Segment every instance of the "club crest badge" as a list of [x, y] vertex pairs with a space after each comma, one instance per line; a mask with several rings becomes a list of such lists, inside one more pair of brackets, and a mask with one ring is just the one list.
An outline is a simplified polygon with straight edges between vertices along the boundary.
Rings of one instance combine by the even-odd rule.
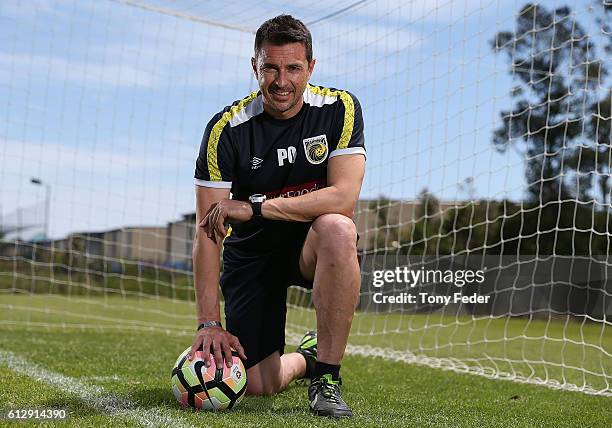
[[328, 152], [328, 145], [327, 140], [325, 134], [319, 136], [308, 138], [303, 140], [305, 154], [308, 161], [312, 164], [319, 164], [323, 162], [327, 158]]

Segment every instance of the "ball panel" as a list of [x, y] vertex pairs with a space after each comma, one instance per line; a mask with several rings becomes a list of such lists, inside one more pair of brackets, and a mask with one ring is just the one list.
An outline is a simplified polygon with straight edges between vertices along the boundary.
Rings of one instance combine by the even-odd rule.
[[186, 386], [191, 387], [192, 387], [196, 386], [200, 384], [200, 381], [195, 371], [195, 368], [193, 364], [189, 364], [191, 365], [185, 366], [180, 371], [186, 383]]
[[181, 398], [179, 401], [180, 404], [184, 407], [188, 407], [189, 405], [189, 394], [186, 392], [181, 394]]
[[226, 408], [214, 397], [210, 397], [212, 398], [204, 402], [204, 404], [202, 408], [206, 410], [223, 410]]
[[[205, 395], [203, 393], [199, 393], [194, 395], [194, 407], [197, 409], [201, 409], [204, 407], [204, 403], [207, 399]], [[202, 398], [202, 396], [200, 394], [204, 395], [204, 398]]]
[[206, 368], [203, 361], [201, 351], [196, 352], [192, 361], [185, 358], [191, 348], [187, 348], [179, 357], [173, 370], [172, 381], [173, 395], [182, 406], [190, 406], [197, 409], [216, 410], [230, 409], [243, 398], [246, 388], [246, 371], [242, 362], [235, 351], [232, 352], [233, 356], [232, 366], [228, 368], [225, 364], [218, 369], [211, 355], [210, 366]]
[[182, 389], [176, 384], [172, 384], [173, 393], [178, 402], [184, 407], [188, 406], [188, 392], [184, 390], [180, 390]]
[[172, 387], [173, 393], [177, 401], [181, 402], [182, 396], [182, 392], [181, 392], [176, 384], [173, 384]]
[[222, 385], [221, 383], [218, 387], [211, 389], [207, 390], [211, 400], [216, 399], [218, 403], [227, 405], [231, 401], [231, 397], [228, 396], [225, 391], [222, 390], [223, 383]]
[[241, 390], [246, 383], [246, 371], [241, 361], [238, 357], [234, 357], [233, 364], [230, 368], [227, 368], [224, 375], [223, 382], [226, 384], [236, 393]]
[[206, 368], [206, 381], [212, 380], [216, 378], [215, 377], [217, 373], [217, 369], [216, 364], [214, 359], [211, 354], [210, 360], [210, 364], [208, 368]]
[[180, 354], [176, 361], [174, 365], [174, 367], [180, 369], [184, 363], [184, 359], [185, 361], [188, 353], [189, 353], [190, 349], [191, 348], [188, 348]]
[[176, 387], [177, 388], [179, 392], [187, 392], [187, 390], [185, 386], [183, 384], [179, 375], [174, 375], [171, 380], [173, 389]]
[[233, 405], [235, 405], [241, 402], [245, 396], [246, 395], [245, 393], [247, 388], [246, 381], [242, 389], [236, 394], [236, 398]]
[[[194, 354], [193, 359], [189, 362], [189, 366], [194, 366], [196, 362], [202, 362], [199, 372], [202, 374], [205, 381], [206, 382], [215, 378], [216, 372], [217, 370], [215, 361], [212, 355], [209, 356], [209, 361], [210, 363], [208, 368], [204, 364], [203, 351], [196, 351]], [[196, 370], [193, 370], [194, 374], [197, 376]]]

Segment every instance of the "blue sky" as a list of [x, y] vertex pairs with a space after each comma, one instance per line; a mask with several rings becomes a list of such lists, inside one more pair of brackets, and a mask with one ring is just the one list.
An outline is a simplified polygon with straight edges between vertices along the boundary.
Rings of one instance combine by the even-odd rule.
[[[130, 225], [163, 225], [194, 209], [193, 170], [204, 126], [212, 114], [254, 89], [250, 66], [254, 31], [266, 18], [287, 12], [309, 23], [355, 1], [319, 1], [269, 2], [170, 0], [27, 1], [7, 0], [0, 2], [0, 210], [5, 216], [21, 207], [42, 206], [44, 188], [30, 184], [30, 177], [39, 177], [52, 187], [51, 236], [60, 237], [74, 231], [99, 230]], [[362, 198], [373, 198], [382, 194], [394, 198], [412, 199], [425, 187], [444, 200], [467, 199], [459, 184], [473, 176], [476, 197], [521, 199], [524, 194], [523, 161], [517, 153], [496, 154], [491, 144], [492, 131], [500, 124], [499, 112], [512, 106], [508, 94], [512, 85], [506, 58], [492, 52], [489, 43], [497, 31], [514, 29], [515, 15], [524, 3], [504, 0], [426, 1], [379, 0], [360, 3], [351, 12], [311, 25], [317, 66], [311, 82], [350, 90], [362, 101], [368, 158]], [[584, 1], [573, 9], [584, 25], [592, 21]], [[30, 214], [40, 222], [45, 213], [39, 208]], [[551, 1], [544, 3], [548, 8], [566, 3]]]

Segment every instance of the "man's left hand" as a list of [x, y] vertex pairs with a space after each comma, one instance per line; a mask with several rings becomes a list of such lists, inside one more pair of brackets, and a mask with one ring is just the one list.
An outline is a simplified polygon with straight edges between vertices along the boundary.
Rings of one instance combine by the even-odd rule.
[[216, 243], [222, 241], [226, 235], [227, 231], [224, 224], [229, 221], [243, 222], [251, 219], [253, 214], [250, 204], [246, 202], [227, 199], [223, 199], [216, 203], [212, 204], [207, 213], [199, 225], [211, 240]]

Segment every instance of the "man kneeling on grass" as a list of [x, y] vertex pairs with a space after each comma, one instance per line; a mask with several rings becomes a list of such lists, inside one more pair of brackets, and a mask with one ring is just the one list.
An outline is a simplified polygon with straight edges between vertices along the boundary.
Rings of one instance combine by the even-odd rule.
[[[364, 176], [365, 154], [361, 108], [355, 96], [349, 92], [308, 84], [316, 62], [312, 55], [311, 34], [302, 22], [287, 15], [281, 15], [265, 22], [257, 31], [252, 67], [260, 89], [225, 108], [211, 119], [205, 130], [195, 170], [197, 231], [194, 239], [193, 260], [199, 328], [190, 351], [203, 350], [205, 362], [212, 353], [217, 365], [231, 362], [231, 347], [237, 350], [247, 369], [248, 394], [267, 395], [283, 391], [293, 379], [311, 378], [308, 392], [311, 411], [318, 415], [336, 417], [351, 417], [353, 412], [341, 397], [340, 367], [360, 290], [360, 272], [357, 256], [357, 233], [352, 217]], [[316, 312], [316, 331], [307, 332], [295, 353], [284, 354], [287, 288], [291, 284], [313, 289], [313, 301]], [[226, 328], [222, 327], [218, 290], [219, 280], [225, 301]], [[223, 270], [220, 278], [220, 253], [223, 242]], [[232, 226], [228, 235], [226, 228], [228, 222]]]

